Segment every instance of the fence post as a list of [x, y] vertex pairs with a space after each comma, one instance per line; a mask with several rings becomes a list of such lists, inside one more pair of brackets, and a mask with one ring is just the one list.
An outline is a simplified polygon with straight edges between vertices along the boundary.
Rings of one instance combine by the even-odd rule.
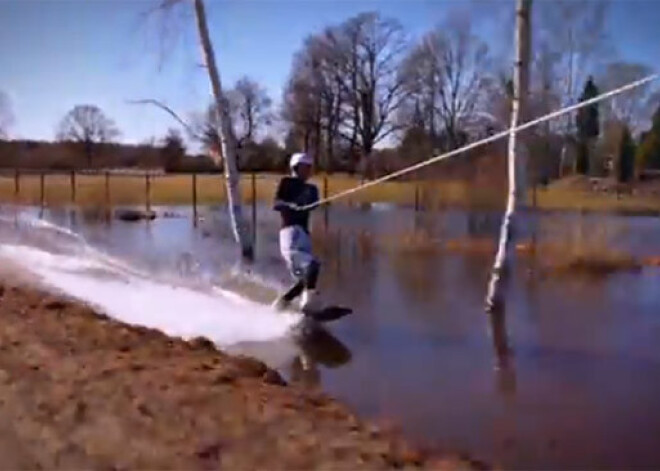
[[[324, 228], [326, 232], [327, 232], [329, 225], [329, 206], [326, 202], [326, 204], [324, 204]], [[323, 199], [326, 199], [328, 196], [328, 178], [327, 173], [325, 176], [324, 174], [323, 187]]]
[[43, 209], [45, 205], [45, 175], [42, 171], [42, 173], [40, 173], [40, 207]]
[[107, 170], [105, 173], [105, 204], [106, 218], [109, 219], [110, 217], [110, 174]]
[[342, 261], [341, 256], [341, 250], [342, 234], [341, 229], [337, 229], [337, 245], [336, 250], [337, 272], [341, 274], [341, 266], [342, 268], [341, 261]]
[[18, 197], [20, 192], [20, 173], [18, 169], [15, 170], [14, 181], [14, 192], [16, 197]]
[[196, 172], [193, 172], [192, 177], [192, 193], [193, 215], [193, 220], [194, 226], [197, 226], [197, 176]]
[[256, 247], [257, 227], [257, 212], [256, 206], [257, 202], [256, 201], [257, 197], [256, 180], [256, 175], [253, 171], [251, 175], [252, 203], [252, 237], [253, 247]]
[[75, 170], [72, 170], [70, 174], [71, 197], [71, 199], [72, 204], [75, 204], [76, 200], [76, 189], [75, 174]]
[[151, 209], [150, 192], [151, 183], [150, 178], [150, 174], [147, 172], [145, 175], [145, 190], [146, 210], [148, 213]]

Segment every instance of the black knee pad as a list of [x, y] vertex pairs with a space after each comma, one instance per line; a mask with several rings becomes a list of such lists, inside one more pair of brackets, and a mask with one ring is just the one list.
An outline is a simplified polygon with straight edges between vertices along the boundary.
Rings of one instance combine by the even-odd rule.
[[305, 284], [307, 289], [315, 289], [319, 274], [320, 270], [320, 264], [317, 260], [313, 260], [308, 266], [306, 270], [305, 277]]

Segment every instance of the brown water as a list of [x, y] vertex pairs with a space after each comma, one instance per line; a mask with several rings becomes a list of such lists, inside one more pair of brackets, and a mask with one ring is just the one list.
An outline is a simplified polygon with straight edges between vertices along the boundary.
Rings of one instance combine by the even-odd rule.
[[[420, 215], [408, 209], [373, 207], [369, 209], [332, 208], [326, 228], [322, 215], [315, 220], [316, 246], [323, 262], [322, 291], [324, 299], [353, 307], [355, 314], [328, 326], [332, 335], [307, 342], [305, 349], [317, 362], [313, 374], [305, 377], [365, 416], [385, 419], [400, 426], [412, 439], [436, 448], [465, 451], [476, 458], [511, 468], [660, 468], [660, 314], [660, 268], [596, 277], [544, 275], [529, 258], [519, 258], [508, 289], [506, 317], [497, 319], [483, 313], [483, 302], [492, 254], [460, 255], [433, 250], [433, 242], [423, 251], [382, 247], [380, 241], [422, 232], [427, 240], [464, 237], [496, 239], [500, 214], [453, 211]], [[187, 208], [170, 208], [184, 217], [158, 219], [151, 223], [111, 223], [63, 210], [46, 212], [43, 217], [81, 233], [89, 243], [153, 271], [214, 282], [225, 278], [235, 254], [224, 212], [210, 208], [197, 228], [192, 227]], [[580, 237], [637, 256], [660, 255], [660, 221], [652, 217], [549, 213], [529, 216], [522, 238], [543, 241]], [[265, 209], [259, 213], [257, 256], [251, 279], [275, 287], [289, 282], [277, 249], [277, 219]], [[301, 369], [294, 366], [283, 373], [296, 378]]]

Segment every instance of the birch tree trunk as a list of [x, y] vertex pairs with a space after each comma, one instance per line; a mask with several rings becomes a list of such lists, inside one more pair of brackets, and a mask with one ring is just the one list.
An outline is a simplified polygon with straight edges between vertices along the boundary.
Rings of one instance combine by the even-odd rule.
[[217, 69], [213, 47], [210, 39], [203, 0], [193, 0], [195, 9], [199, 37], [209, 77], [218, 115], [219, 131], [222, 158], [224, 159], [224, 170], [227, 190], [230, 219], [235, 238], [240, 246], [242, 256], [251, 261], [254, 256], [253, 243], [250, 232], [242, 213], [241, 198], [239, 185], [240, 177], [237, 166], [237, 145], [227, 105], [222, 90], [219, 73]]
[[[517, 132], [511, 132], [509, 136], [508, 149], [508, 179], [509, 187], [506, 211], [502, 222], [497, 253], [492, 271], [487, 293], [486, 306], [488, 311], [493, 312], [501, 311], [504, 307], [504, 295], [507, 272], [515, 252], [514, 235], [515, 237], [516, 212], [522, 204], [526, 195], [525, 175], [526, 159], [526, 150], [522, 141], [516, 137]], [[526, 99], [528, 90], [530, 46], [530, 12], [532, 0], [517, 0], [516, 9], [516, 59], [514, 71], [514, 94], [512, 102], [511, 128], [515, 128], [524, 120]]]

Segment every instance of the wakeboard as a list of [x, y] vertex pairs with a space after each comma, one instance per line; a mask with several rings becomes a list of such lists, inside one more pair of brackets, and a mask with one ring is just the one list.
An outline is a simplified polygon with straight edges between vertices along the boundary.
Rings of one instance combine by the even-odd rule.
[[322, 323], [334, 321], [351, 314], [353, 312], [351, 308], [334, 305], [328, 305], [316, 310], [304, 309], [301, 311], [307, 319]]

